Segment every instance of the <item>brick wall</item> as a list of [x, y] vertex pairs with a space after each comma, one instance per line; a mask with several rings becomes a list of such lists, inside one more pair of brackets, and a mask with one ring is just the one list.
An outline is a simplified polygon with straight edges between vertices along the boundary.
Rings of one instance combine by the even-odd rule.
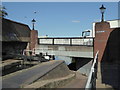
[[38, 40], [38, 31], [36, 30], [31, 30], [30, 41], [30, 50], [34, 50], [32, 49], [35, 48], [36, 44], [37, 46]]
[[99, 49], [99, 57], [98, 61], [101, 61], [105, 50], [108, 39], [110, 34], [114, 29], [112, 29], [110, 28], [110, 24], [107, 22], [99, 22], [95, 24], [95, 34], [94, 47], [94, 56], [95, 54]]
[[[116, 89], [116, 90], [120, 89], [120, 77], [119, 79], [120, 73], [120, 27], [116, 28], [110, 28], [110, 24], [107, 22], [100, 22], [95, 24], [95, 32], [94, 49], [94, 56], [95, 54], [99, 49], [98, 61], [100, 62], [100, 69], [101, 73], [100, 71], [101, 80], [100, 80], [102, 84], [105, 84], [111, 86], [111, 87]], [[99, 74], [98, 77], [99, 79]]]

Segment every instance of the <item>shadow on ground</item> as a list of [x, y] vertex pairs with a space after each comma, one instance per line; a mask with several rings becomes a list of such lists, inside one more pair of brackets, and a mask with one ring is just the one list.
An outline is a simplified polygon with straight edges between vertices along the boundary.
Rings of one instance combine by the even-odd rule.
[[76, 71], [91, 61], [91, 58], [79, 58], [75, 57], [77, 58], [73, 58], [73, 62], [67, 66], [70, 68], [68, 69]]

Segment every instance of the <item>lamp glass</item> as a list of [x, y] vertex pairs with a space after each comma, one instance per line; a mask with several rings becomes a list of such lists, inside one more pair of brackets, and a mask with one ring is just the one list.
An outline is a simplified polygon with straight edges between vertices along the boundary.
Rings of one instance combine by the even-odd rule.
[[105, 12], [105, 9], [100, 9], [102, 14], [103, 13]]

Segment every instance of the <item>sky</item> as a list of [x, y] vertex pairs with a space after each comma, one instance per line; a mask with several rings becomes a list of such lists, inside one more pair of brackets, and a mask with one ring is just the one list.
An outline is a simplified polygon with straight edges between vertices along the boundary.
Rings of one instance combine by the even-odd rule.
[[62, 36], [67, 37], [71, 36], [76, 37], [81, 36], [82, 31], [89, 29], [92, 29], [92, 23], [100, 21], [101, 17], [101, 14], [99, 8], [100, 8], [102, 4], [106, 7], [105, 16], [105, 20], [111, 20], [118, 19], [118, 2], [3, 2], [2, 5], [6, 7], [8, 15], [6, 18], [19, 22], [26, 24], [32, 29], [32, 24], [31, 20], [34, 18], [36, 21], [35, 25], [35, 29], [39, 31], [38, 32], [39, 36], [43, 36], [47, 35], [51, 37], [58, 37]]

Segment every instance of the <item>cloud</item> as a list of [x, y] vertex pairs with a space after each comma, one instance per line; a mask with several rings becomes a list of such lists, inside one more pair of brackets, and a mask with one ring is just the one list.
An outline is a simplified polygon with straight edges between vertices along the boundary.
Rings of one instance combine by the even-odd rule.
[[76, 23], [80, 23], [80, 20], [74, 20], [71, 22]]

